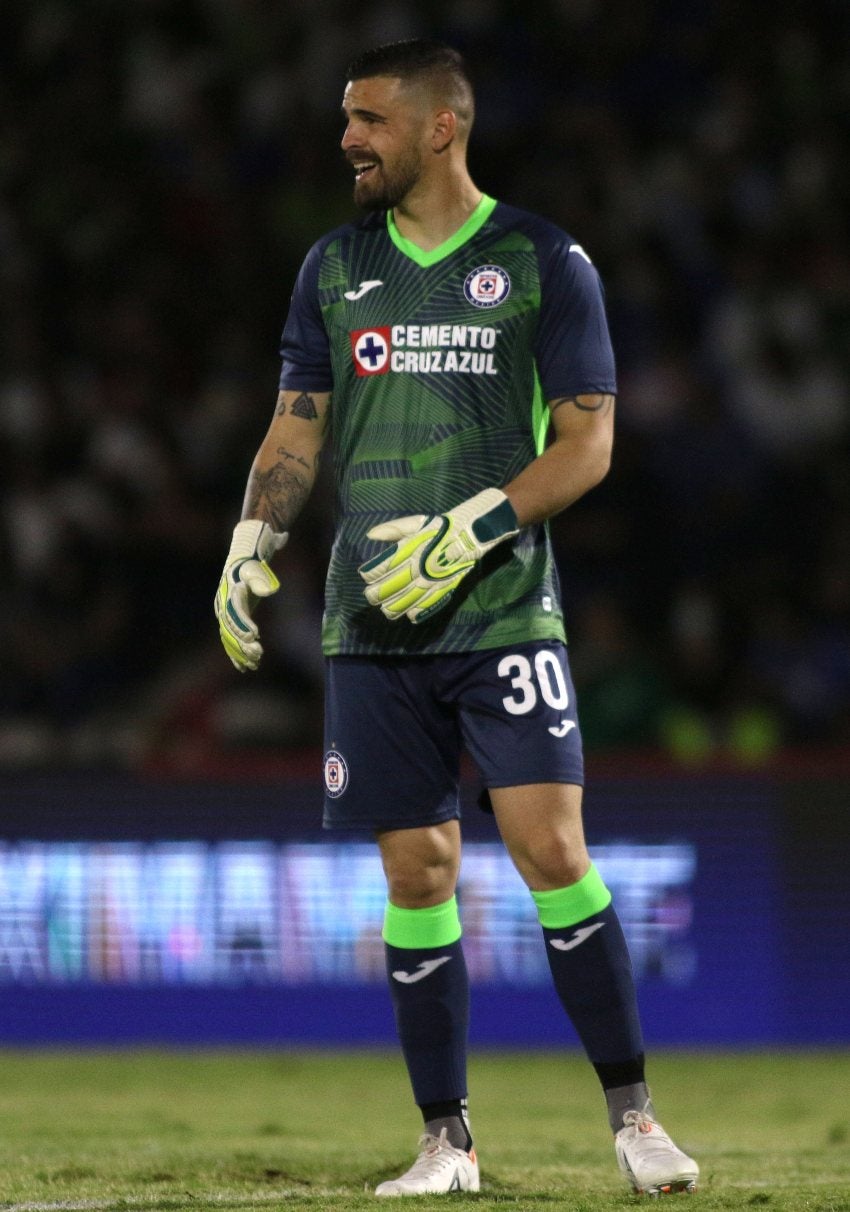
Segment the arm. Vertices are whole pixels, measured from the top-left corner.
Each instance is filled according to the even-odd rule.
[[[248,479],[241,519],[259,519],[278,532],[287,530],[300,512],[314,485],[326,433],[331,393],[281,391],[270,427],[256,455]]]
[[[258,629],[252,615],[258,600],[276,592],[280,584],[269,563],[288,538],[287,528],[299,514],[314,485],[329,414],[331,392],[280,391],[275,414],[255,458],[248,479],[241,520],[236,526],[214,603],[223,647],[239,672],[257,669],[262,653]]]
[[[614,395],[605,393],[562,397],[549,402],[555,438],[548,448],[502,489],[512,504],[520,528],[550,518],[570,505],[602,480],[609,470],[613,445]]]

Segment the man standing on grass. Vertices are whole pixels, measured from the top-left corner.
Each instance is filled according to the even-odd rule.
[[[224,646],[238,670],[256,669],[262,652],[252,608],[280,586],[269,564],[313,487],[322,443],[332,434],[337,502],[322,635],[326,661],[325,828],[363,828],[376,835],[389,888],[383,929],[388,976],[401,1045],[425,1128],[418,1157],[407,1173],[376,1188],[379,1196],[479,1190],[479,1172],[467,1114],[466,1056],[469,994],[455,891],[460,863],[459,765],[464,746],[479,768],[502,839],[536,903],[555,987],[603,1086],[620,1169],[637,1191],[694,1190],[699,1169],[658,1125],[645,1081],[644,1052],[629,956],[609,892],[587,853],[582,827],[582,750],[548,521],[602,480],[610,464],[616,384],[600,282],[585,250],[549,222],[484,196],[468,174],[466,155],[474,98],[462,58],[449,46],[417,40],[377,47],[349,66],[342,150],[355,175],[354,199],[368,215],[319,239],[301,268],[282,338],[283,364],[276,412],[254,462],[215,604]]]

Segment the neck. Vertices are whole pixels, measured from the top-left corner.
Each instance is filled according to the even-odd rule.
[[[439,189],[431,187],[416,188],[398,205],[393,208],[393,216],[399,233],[424,251],[430,251],[442,244],[460,229],[479,204],[483,195],[465,172],[462,176],[446,181]]]

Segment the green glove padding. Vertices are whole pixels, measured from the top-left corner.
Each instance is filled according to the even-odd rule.
[[[252,617],[252,613],[259,599],[270,596],[279,589],[280,583],[267,562],[287,542],[288,532],[275,533],[267,523],[257,520],[245,520],[235,526],[231,545],[214,603],[222,643],[234,666],[241,672],[257,669],[262,653],[258,628]]]
[[[409,515],[375,526],[367,534],[373,540],[393,542],[392,546],[360,566],[359,573],[367,584],[365,595],[370,604],[379,606],[386,617],[394,621],[405,615],[412,623],[422,622],[444,607],[462,580],[491,548],[518,533],[516,514],[507,496],[500,489],[488,488],[442,515]]]

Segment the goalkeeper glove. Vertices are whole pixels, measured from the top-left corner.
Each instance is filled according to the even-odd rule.
[[[422,622],[446,605],[462,580],[491,548],[518,533],[516,514],[507,496],[500,489],[488,488],[440,516],[414,515],[402,517],[373,527],[368,533],[369,538],[395,544],[359,567],[359,573],[367,584],[365,595],[370,604],[379,606],[386,617],[393,621],[404,615],[413,623]]]
[[[287,542],[288,532],[277,533],[266,523],[259,520],[243,520],[236,525],[215,600],[215,613],[218,620],[222,644],[235,667],[241,672],[257,669],[262,653],[258,629],[251,616],[258,599],[270,596],[279,589],[279,581],[266,562]]]

